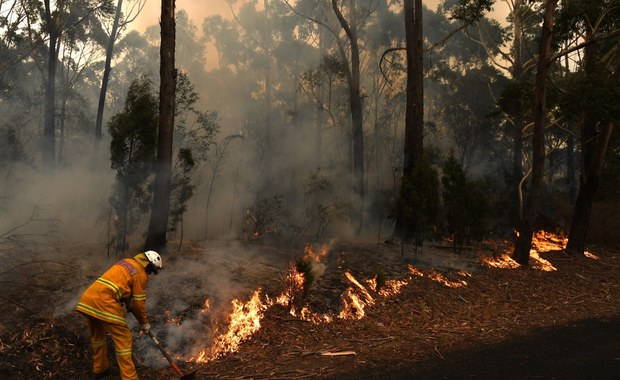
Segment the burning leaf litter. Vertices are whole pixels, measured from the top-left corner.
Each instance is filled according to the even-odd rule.
[[[341,296],[342,308],[337,315],[313,313],[307,305],[300,308],[295,307],[296,300],[304,290],[304,274],[298,271],[296,266],[291,262],[284,278],[284,292],[275,298],[263,294],[261,289],[256,290],[250,300],[245,303],[236,299],[232,300],[232,311],[229,317],[227,332],[215,337],[212,347],[201,350],[189,360],[199,363],[205,363],[237,350],[242,342],[248,339],[261,328],[261,321],[266,311],[276,305],[287,307],[290,315],[313,324],[330,323],[337,319],[359,320],[365,317],[367,309],[375,305],[377,297],[387,298],[398,295],[403,287],[411,283],[414,277],[424,277],[450,288],[459,288],[469,285],[465,279],[474,277],[471,273],[463,271],[456,272],[457,279],[450,279],[433,268],[423,271],[409,264],[406,268],[413,277],[397,280],[389,280],[378,290],[376,278],[371,278],[365,281],[366,285],[356,279],[349,271],[345,271],[344,275],[352,285],[345,290]],[[542,271],[554,271],[558,270],[547,260],[540,257],[539,253],[563,249],[567,239],[560,235],[538,230],[533,237],[533,248],[530,253],[532,267]],[[506,253],[492,258],[482,256],[482,265],[493,268],[513,269],[521,266]],[[329,250],[325,244],[318,250],[314,250],[310,245],[306,245],[304,250],[305,258],[318,266],[327,255]],[[209,308],[209,301],[205,300],[205,309]]]

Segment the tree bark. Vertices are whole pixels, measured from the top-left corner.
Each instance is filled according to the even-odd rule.
[[[541,191],[544,175],[545,153],[545,137],[544,133],[546,114],[546,81],[553,33],[554,13],[558,0],[546,0],[537,67],[534,95],[534,122],[533,143],[532,174],[529,192],[526,202],[523,215],[518,231],[518,235],[513,257],[520,265],[528,265],[534,225],[538,212]]]
[[[97,149],[102,138],[102,132],[103,116],[107,91],[111,69],[111,62],[113,55],[113,51],[117,35],[122,9],[123,0],[118,0],[115,17],[106,50],[106,57],[100,92],[96,119],[95,134],[95,149]]]
[[[403,171],[403,184],[408,182],[404,179],[412,177],[415,166],[419,163],[423,153],[423,134],[424,130],[423,119],[424,101],[423,70],[423,31],[422,0],[404,0],[407,74],[406,97],[405,130]],[[404,238],[415,235],[416,226],[406,225],[405,221],[406,215],[398,214],[396,219],[394,235]],[[404,186],[401,186],[401,197],[405,197]]]
[[[49,173],[53,173],[55,166],[55,100],[56,96],[55,89],[55,83],[57,67],[57,60],[58,56],[57,49],[57,44],[59,36],[59,25],[60,21],[59,16],[60,12],[59,8],[55,13],[51,11],[50,0],[44,0],[45,10],[45,16],[49,35],[47,75],[47,79],[45,95],[44,118],[44,124],[42,146],[42,157],[43,165]],[[62,6],[57,4],[57,8]]]
[[[157,154],[154,189],[153,204],[151,211],[151,216],[144,249],[165,250],[166,246],[166,236],[170,204],[172,164],[172,150],[174,123],[175,93],[176,85],[175,54],[175,0],[162,0],[161,17],[160,76],[160,112]]]

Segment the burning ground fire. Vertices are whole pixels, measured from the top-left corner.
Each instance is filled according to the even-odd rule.
[[[328,323],[338,319],[358,320],[364,317],[368,308],[376,304],[379,297],[386,298],[398,295],[403,287],[412,282],[415,277],[424,277],[450,288],[456,288],[468,286],[466,279],[473,277],[469,272],[456,272],[457,279],[451,279],[433,269],[423,271],[408,264],[409,278],[401,280],[386,280],[379,286],[376,277],[362,281],[358,280],[349,270],[344,273],[350,284],[341,296],[342,308],[337,314],[317,314],[309,310],[308,306],[298,307],[297,302],[304,291],[305,281],[304,273],[300,272],[295,263],[290,263],[288,271],[283,278],[284,284],[283,293],[274,298],[262,294],[261,289],[256,290],[246,303],[236,299],[231,302],[232,310],[228,318],[228,326],[225,332],[215,337],[212,347],[198,351],[190,360],[199,363],[205,363],[237,350],[240,344],[259,330],[265,313],[271,307],[277,305],[286,307],[292,316],[315,324]],[[531,261],[534,268],[545,271],[556,271],[555,267],[546,260],[540,257],[539,253],[563,249],[567,239],[560,236],[539,230],[534,236],[531,254]],[[482,257],[483,264],[489,267],[500,268],[516,268],[520,266],[512,259],[507,252],[496,258]],[[316,266],[321,265],[321,260],[327,256],[328,248],[324,245],[318,252],[306,245],[304,259]],[[206,300],[202,312],[209,310],[209,301]],[[587,252],[586,256],[593,259],[599,258]]]
[[[530,262],[533,267],[540,270],[549,272],[558,270],[547,260],[540,257],[540,253],[559,250],[563,250],[566,244],[567,239],[561,235],[541,230],[534,232],[532,239],[532,248],[530,251]],[[507,252],[495,257],[482,257],[482,263],[488,267],[507,269],[514,269],[521,266],[511,256],[511,252]]]
[[[298,271],[294,264],[290,264],[288,273],[284,276],[285,289],[282,294],[274,298],[262,294],[261,289],[256,290],[249,301],[243,302],[235,298],[232,302],[232,310],[228,318],[228,326],[226,332],[219,335],[215,338],[211,347],[199,351],[189,360],[199,363],[205,363],[237,350],[240,344],[249,338],[260,329],[264,314],[271,306],[278,305],[288,307],[290,314],[301,319],[315,324],[332,322],[336,319],[360,319],[364,317],[366,308],[375,304],[375,297],[390,297],[398,294],[401,288],[409,282],[402,280],[388,280],[378,289],[376,277],[367,281],[365,286],[350,273],[346,271],[345,275],[352,285],[341,296],[343,307],[337,316],[328,314],[321,315],[311,312],[306,305],[299,310],[294,307],[295,298],[303,292],[304,282],[304,275]],[[328,254],[328,248],[324,245],[317,253],[309,245],[305,249],[305,257],[312,262],[318,263]],[[203,310],[209,308],[209,301],[206,299]]]

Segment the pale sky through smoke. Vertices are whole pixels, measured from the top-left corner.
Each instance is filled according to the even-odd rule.
[[[223,18],[232,18],[232,13],[230,7],[226,0],[176,0],[176,6],[177,10],[182,9],[186,11],[190,19],[196,26],[200,33],[202,21],[206,17],[220,14]],[[161,0],[147,0],[146,5],[137,20],[134,26],[139,32],[143,33],[147,27],[158,24],[161,12]],[[501,24],[505,24],[508,11],[508,7],[505,0],[498,0],[490,13],[492,17],[498,20]],[[422,3],[430,9],[437,9],[438,0],[427,0]],[[207,49],[207,62],[216,62],[217,58],[210,54],[212,49]],[[260,8],[263,4],[259,3],[256,5]],[[237,6],[244,2],[240,1]]]
[[[186,10],[191,20],[199,27],[204,18],[210,16],[219,14],[225,17],[231,17],[231,10],[226,0],[176,0],[176,6],[177,10],[182,9]],[[142,32],[149,26],[157,23],[161,12],[161,0],[147,0],[146,5],[137,21],[136,29]],[[505,1],[498,0],[495,5],[491,15],[497,19],[500,23],[504,23],[508,12]],[[431,9],[436,9],[438,0],[432,0],[430,1],[423,1],[424,5]]]

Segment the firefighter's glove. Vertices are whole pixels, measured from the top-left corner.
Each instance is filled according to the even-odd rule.
[[[149,334],[150,330],[150,324],[148,323],[146,323],[141,325],[141,332],[145,334]]]

